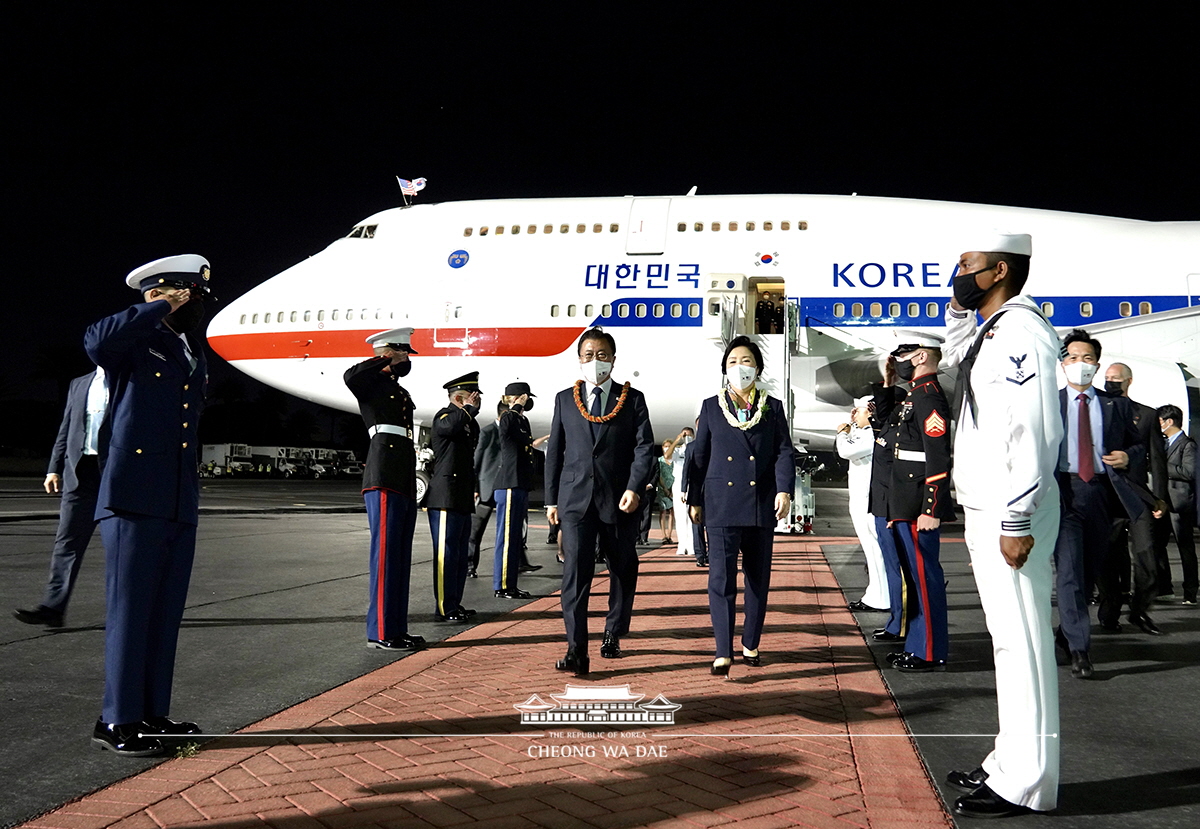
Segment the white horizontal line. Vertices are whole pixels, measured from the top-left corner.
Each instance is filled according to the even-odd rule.
[[[291,733],[277,732],[241,732],[226,734],[200,734],[182,735],[138,734],[142,737],[160,737],[167,736],[173,739],[198,738],[300,738],[338,740],[370,740],[419,738],[462,739],[483,737],[546,738],[551,736],[544,733],[464,733],[448,734],[426,733],[326,733],[302,732]],[[840,738],[907,738],[911,737],[932,738],[994,738],[996,733],[920,733],[872,734],[850,733],[697,733],[656,732],[645,735],[647,739],[680,738],[817,738],[821,737]],[[582,739],[607,736],[601,732],[590,732],[578,737],[550,737],[554,739]],[[1058,733],[1033,735],[1039,737],[1059,737]]]

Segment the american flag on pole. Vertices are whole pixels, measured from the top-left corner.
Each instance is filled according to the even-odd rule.
[[[425,178],[418,178],[411,181],[403,179],[397,176],[397,180],[404,195],[415,196],[417,192],[423,189],[427,182]]]

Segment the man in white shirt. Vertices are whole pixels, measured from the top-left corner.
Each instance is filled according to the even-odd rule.
[[[887,612],[890,603],[883,555],[878,538],[875,518],[870,514],[869,507],[873,452],[875,445],[875,436],[869,421],[869,397],[857,399],[851,413],[851,422],[840,425],[834,443],[840,457],[849,462],[848,479],[849,511],[866,560],[868,575],[868,585],[861,599],[850,603],[849,608],[856,612]]]

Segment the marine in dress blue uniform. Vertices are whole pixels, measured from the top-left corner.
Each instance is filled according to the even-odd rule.
[[[727,676],[732,659],[732,645],[737,587],[737,559],[741,551],[745,593],[742,661],[757,668],[761,663],[758,652],[769,590],[774,528],[779,518],[788,512],[795,483],[795,452],[782,402],[754,386],[762,367],[761,351],[748,337],[737,337],[729,345],[721,362],[732,388],[742,389],[743,399],[727,389],[702,403],[687,491],[693,520],[702,520],[708,532],[709,564],[708,594],[716,647],[713,675]],[[735,371],[744,371],[735,382]]]
[[[934,335],[912,332],[896,332],[903,343],[892,352],[890,363],[898,377],[913,384],[910,392],[894,413],[892,424],[893,457],[886,513],[897,550],[902,552],[916,594],[918,612],[909,625],[903,653],[888,658],[896,669],[909,672],[944,670],[948,651],[948,623],[944,575],[940,563],[940,522],[955,518],[948,485],[951,465],[950,407],[936,377],[942,339]]]
[[[475,615],[475,611],[462,606],[468,563],[468,546],[475,496],[478,486],[474,468],[474,454],[480,431],[476,418],[479,397],[478,372],[471,372],[444,385],[450,396],[450,404],[436,413],[433,420],[431,444],[434,458],[426,503],[433,545],[433,582],[436,616],[443,621],[463,622]]]
[[[499,461],[493,483],[496,508],[496,528],[493,585],[495,597],[521,599],[532,597],[517,587],[524,544],[524,526],[527,516],[529,491],[534,487],[533,438],[529,422],[523,412],[532,409],[534,395],[526,382],[513,382],[506,386],[503,399],[511,407],[501,414],[497,426]]]
[[[894,425],[890,421],[907,395],[905,390],[897,386],[884,386],[875,384],[870,405],[870,423],[875,436],[874,441],[868,510],[873,518],[882,555],[889,599],[889,616],[884,626],[874,631],[871,637],[877,642],[899,642],[907,638],[910,621],[916,615],[918,607],[914,586],[902,553],[897,548],[894,535],[888,525],[887,508],[894,456]]]
[[[410,344],[413,328],[399,328],[374,334],[366,339],[377,355],[346,370],[343,380],[356,398],[371,439],[363,477],[363,494],[371,532],[369,561],[370,569],[368,609],[366,621],[368,645],[385,650],[414,650],[425,646],[423,637],[408,634],[407,625],[412,546],[416,515],[416,456],[413,438],[413,402],[405,389],[398,384],[398,377],[406,375],[412,366],[407,356],[417,353]]]
[[[93,742],[100,747],[130,756],[150,756],[165,751],[161,738],[200,733],[196,725],[168,719],[176,648],[194,558],[199,494],[197,425],[203,407],[207,373],[202,340],[186,336],[202,321],[211,268],[205,258],[191,254],[159,259],[129,273],[126,283],[142,293],[145,301],[95,323],[85,333],[85,348],[90,358],[107,373],[109,409],[101,431],[101,470],[96,512],[106,553],[105,689],[101,717],[93,731]]]

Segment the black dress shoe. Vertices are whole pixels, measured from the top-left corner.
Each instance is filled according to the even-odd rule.
[[[467,577],[472,579],[477,578],[477,569],[473,567],[467,569]]]
[[[962,791],[970,793],[982,786],[990,775],[980,767],[969,773],[958,771],[952,771],[947,775],[946,780],[947,784]]]
[[[1129,618],[1130,622],[1148,635],[1163,635],[1161,629],[1152,621],[1148,615],[1143,612],[1137,615],[1131,614]]]
[[[182,737],[202,733],[200,727],[195,723],[183,721],[175,721],[163,716],[158,717],[147,717],[142,721],[142,734],[150,734],[162,737]]]
[[[874,612],[878,613],[889,612],[888,610],[877,608],[867,605],[861,601],[856,601],[849,603],[848,608],[855,612]]]
[[[49,627],[58,628],[63,626],[63,612],[40,605],[34,610],[17,609],[13,611],[13,616],[23,623],[34,625],[40,624]]]
[[[1120,633],[1122,629],[1121,625],[1119,621],[1113,620],[1108,621],[1102,620],[1099,623],[1102,630],[1109,633]]]
[[[603,641],[600,651],[601,658],[612,659],[619,658],[622,654],[618,636],[607,630],[604,634]]]
[[[368,640],[369,647],[388,650],[418,650],[424,648],[426,644],[425,638],[415,635],[404,634],[385,640]]]
[[[696,566],[701,568],[709,566],[709,561],[707,557],[703,557],[696,560]]]
[[[996,818],[1028,813],[1033,810],[1008,802],[995,793],[984,783],[971,794],[966,795],[960,798],[955,802],[954,809],[955,814],[966,817],[987,818]]]
[[[528,573],[535,572],[542,569],[543,565],[538,565],[527,563],[523,564],[519,567],[519,572],[524,573]]]
[[[900,651],[894,651],[896,652],[891,652],[885,655],[884,659],[887,665],[893,666],[898,659],[907,655],[906,652]]]
[[[511,589],[507,590],[499,590],[495,591],[495,598],[518,599],[526,599],[533,598],[530,593],[517,589]]]
[[[458,610],[465,615],[466,618],[470,618],[477,615],[477,611],[474,609],[460,607]]]
[[[439,621],[452,622],[465,622],[468,618],[464,611],[458,608],[451,610],[444,615],[438,614],[434,614]]]
[[[882,630],[874,633],[872,635],[873,640],[880,642],[896,642],[903,641],[905,637],[898,634],[891,633],[886,630]]]
[[[762,663],[761,656],[760,654],[750,655],[743,653],[741,656],[741,661],[746,665],[750,667],[761,667]]]
[[[1092,677],[1094,672],[1094,668],[1087,651],[1071,651],[1071,669],[1072,675],[1082,679],[1087,679]]]
[[[904,653],[892,662],[892,667],[903,672],[943,672],[947,669],[945,660],[926,660],[911,653]]]
[[[166,751],[164,744],[155,737],[139,737],[138,733],[144,730],[144,723],[111,724],[98,720],[93,730],[92,743],[104,750],[109,750],[122,756],[137,757],[145,757],[161,755]]]
[[[555,666],[556,670],[568,672],[572,672],[577,677],[584,677],[589,673],[590,661],[588,657],[584,656],[580,656],[573,651],[568,651],[563,658],[557,661]]]

